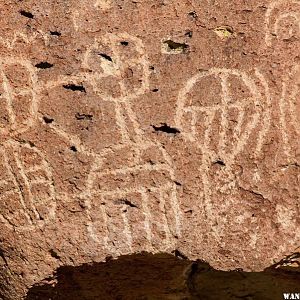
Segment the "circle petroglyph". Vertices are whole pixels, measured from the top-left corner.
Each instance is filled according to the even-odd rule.
[[[247,143],[251,133],[259,123],[261,116],[262,97],[253,80],[245,73],[239,70],[219,69],[212,69],[207,71],[203,71],[191,78],[179,93],[177,104],[177,109],[175,119],[177,126],[182,129],[182,133],[188,141],[196,143],[203,150],[204,154],[216,159],[224,157],[228,163],[232,162],[237,154],[241,152]],[[208,85],[209,89],[203,88]]]
[[[266,17],[265,22],[266,30],[265,41],[268,46],[272,46],[275,40],[281,40],[286,41],[300,37],[300,0],[279,0],[277,1],[271,2],[266,13]]]

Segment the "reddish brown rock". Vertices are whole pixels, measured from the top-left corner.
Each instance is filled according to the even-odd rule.
[[[246,272],[259,272],[299,252],[300,238],[299,223],[300,167],[300,4],[298,0],[216,1],[118,1],[102,0],[61,1],[10,1],[1,2],[0,65],[0,227],[0,294],[3,299],[20,299],[47,279],[60,286],[54,278],[57,271],[88,264],[101,264],[109,257],[115,258],[147,252],[151,254],[162,253],[166,263],[186,284],[165,280],[165,287],[178,288],[178,297],[204,297],[197,279],[186,281],[185,271],[192,261],[204,261],[219,272],[241,269]],[[178,252],[184,261],[177,262],[167,255]],[[148,294],[161,299],[169,299],[154,291]],[[294,260],[286,260],[285,265],[297,266]],[[189,290],[191,282],[196,286]],[[284,276],[278,275],[280,283]]]

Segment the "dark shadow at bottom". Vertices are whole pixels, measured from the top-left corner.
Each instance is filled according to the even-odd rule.
[[[77,267],[68,266],[59,268],[53,278],[47,279],[31,288],[27,295],[26,300],[89,300],[93,299],[102,300],[136,300],[172,300],[196,299],[215,300],[221,299],[226,300],[236,299],[257,300],[285,300],[283,293],[300,293],[300,268],[283,267],[295,258],[299,258],[299,254],[294,254],[294,256],[286,259],[262,272],[244,272],[239,270],[227,272],[215,270],[206,263],[201,261],[193,262],[186,259],[181,256],[174,256],[166,254],[153,255],[144,253],[121,257],[116,260],[108,260],[108,262],[88,264]],[[287,299],[297,299],[294,294]]]

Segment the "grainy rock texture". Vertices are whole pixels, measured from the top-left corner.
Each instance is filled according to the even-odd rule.
[[[170,254],[175,252],[188,260],[184,263],[166,259],[176,269],[185,268],[189,261],[200,259],[215,269],[225,271],[237,269],[255,272],[262,271],[289,255],[298,256],[300,243],[299,216],[300,138],[300,0],[251,0],[247,1],[203,0],[146,0],[142,1],[118,0],[22,0],[0,0],[0,268],[0,294],[3,299],[22,299],[29,289],[47,278],[53,280],[57,269],[104,262],[107,258],[144,252]],[[167,281],[166,286],[180,288],[182,283]],[[300,266],[293,260],[285,260],[285,265]],[[202,296],[201,291],[193,289],[195,295]]]

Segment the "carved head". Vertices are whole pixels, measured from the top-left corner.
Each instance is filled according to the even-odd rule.
[[[221,156],[227,158],[229,162],[238,154],[249,141],[249,137],[251,133],[259,123],[259,104],[260,94],[255,84],[251,78],[243,72],[238,70],[222,69],[211,69],[207,71],[203,71],[191,78],[180,92],[178,96],[176,118],[176,126],[181,129],[186,139],[197,144],[205,152],[210,156],[217,158]]]
[[[286,41],[298,38],[300,38],[300,0],[278,0],[271,3],[266,13],[265,24],[266,28],[266,32],[265,41],[267,46],[271,46],[278,40]]]
[[[120,34],[106,34],[102,39],[96,39],[94,43],[88,48],[83,61],[83,67],[93,75],[89,77],[94,90],[103,100],[108,101],[126,102],[132,100],[145,93],[149,86],[149,63],[141,40],[126,33]]]

